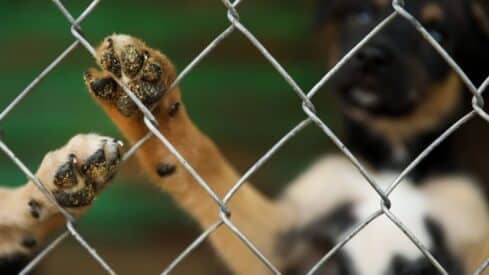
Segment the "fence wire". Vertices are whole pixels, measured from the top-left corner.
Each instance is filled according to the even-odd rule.
[[[236,182],[222,200],[158,129],[158,123],[152,114],[127,86],[120,82],[118,83],[135,103],[144,115],[144,122],[148,130],[148,134],[132,146],[123,157],[123,161],[127,160],[148,140],[152,137],[159,139],[189,172],[220,208],[219,219],[190,244],[161,274],[169,274],[213,232],[222,226],[227,226],[274,274],[282,274],[230,219],[232,211],[227,205],[233,196],[246,181],[251,176],[283,146],[299,132],[313,123],[322,130],[356,167],[379,196],[380,208],[350,231],[345,233],[344,238],[313,266],[308,273],[312,275],[339,250],[371,222],[383,215],[389,218],[400,230],[399,234],[405,234],[437,270],[442,274],[449,274],[417,238],[390,210],[392,203],[389,196],[407,175],[442,142],[464,124],[478,116],[489,122],[489,115],[483,110],[484,104],[482,94],[489,85],[489,77],[477,88],[453,59],[412,15],[405,8],[402,0],[392,0],[393,12],[382,21],[345,55],[306,93],[295,81],[267,49],[240,20],[237,8],[241,1],[221,0],[227,9],[229,26],[205,47],[185,68],[177,77],[170,89],[179,84],[200,62],[232,33],[238,31],[247,38],[284,79],[301,100],[305,118],[286,134],[266,153]],[[472,110],[458,120],[418,155],[384,191],[369,173],[329,127],[318,117],[311,99],[331,78],[345,64],[373,37],[390,23],[395,17],[400,17],[409,22],[419,33],[435,49],[460,77],[465,85],[472,94]],[[108,274],[116,274],[106,261],[86,242],[76,228],[75,220],[64,208],[60,206],[38,178],[15,155],[4,142],[0,140],[0,148],[19,168],[26,176],[36,184],[46,197],[53,202],[66,219],[66,230],[56,238],[39,253],[19,274],[27,274],[53,250],[70,235],[93,257]],[[26,87],[0,114],[0,122],[57,66],[81,45],[95,58],[95,51],[83,34],[80,24],[97,6],[101,0],[93,0],[76,20],[59,0],[51,0],[67,19],[75,40]],[[473,272],[477,275],[482,274],[489,265],[489,257]]]

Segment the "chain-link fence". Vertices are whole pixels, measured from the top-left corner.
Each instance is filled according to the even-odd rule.
[[[340,249],[366,226],[380,216],[385,215],[400,229],[399,234],[405,234],[441,274],[448,274],[444,268],[410,230],[390,210],[392,203],[389,196],[405,177],[409,173],[442,142],[464,124],[478,115],[489,122],[489,115],[483,110],[484,102],[482,94],[489,84],[489,76],[479,87],[475,86],[452,58],[430,35],[420,23],[405,8],[402,0],[392,1],[393,12],[382,21],[372,30],[331,69],[321,78],[313,88],[306,92],[301,88],[275,58],[245,26],[240,20],[237,8],[241,1],[221,0],[228,10],[227,15],[230,25],[209,44],[178,76],[171,87],[176,87],[210,52],[233,32],[240,32],[253,44],[292,88],[302,101],[302,108],[306,117],[283,137],[242,176],[221,200],[212,189],[188,163],[184,158],[158,129],[158,123],[152,114],[127,86],[120,82],[118,83],[136,104],[144,116],[144,122],[148,129],[148,134],[133,146],[123,157],[124,161],[131,157],[147,140],[154,136],[161,141],[206,191],[219,207],[220,211],[219,219],[196,239],[161,273],[168,274],[213,232],[222,226],[228,226],[270,270],[277,275],[281,273],[240,230],[231,220],[232,209],[228,208],[227,203],[247,180],[289,140],[311,123],[316,124],[351,161],[379,196],[379,209],[359,224],[352,230],[311,268],[308,274],[313,274]],[[311,99],[332,76],[374,36],[397,17],[402,17],[414,26],[419,33],[446,61],[459,76],[473,96],[472,110],[458,120],[415,158],[385,190],[380,187],[358,160],[327,125],[317,116]],[[50,193],[36,177],[14,154],[3,141],[0,141],[0,147],[6,154],[39,188],[58,208],[66,219],[66,230],[53,241],[30,262],[20,274],[27,274],[52,250],[70,235],[78,241],[109,274],[117,274],[106,261],[86,242],[75,227],[75,220],[66,210],[59,205]],[[76,20],[59,0],[51,0],[71,24],[71,32],[76,40],[38,75],[0,114],[0,122],[63,60],[79,46],[84,46],[95,58],[95,51],[82,32],[81,23],[99,4],[100,0],[94,0]],[[473,273],[480,274],[489,266],[489,258]]]

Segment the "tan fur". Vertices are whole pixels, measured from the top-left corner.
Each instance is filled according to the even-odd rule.
[[[432,204],[430,210],[432,215],[436,216],[444,228],[451,228],[446,236],[452,249],[458,253],[462,257],[466,259],[466,270],[467,274],[471,273],[486,260],[489,255],[489,233],[489,209],[485,202],[483,193],[472,179],[462,176],[452,177],[437,178],[429,180],[423,185],[422,190],[431,198]]]
[[[476,246],[470,250],[470,252],[466,255],[468,271],[474,271],[478,269],[489,257],[489,232],[486,233],[486,238]],[[480,275],[489,275],[489,269],[487,269]]]
[[[484,10],[481,3],[473,3],[471,8],[474,16],[474,18],[485,34],[489,35],[489,20],[488,16]]]
[[[293,222],[295,226],[305,225],[311,223],[319,217],[323,216],[334,208],[346,203],[357,200],[367,195],[376,195],[372,188],[368,184],[360,173],[358,172],[350,161],[344,157],[339,155],[330,155],[316,161],[312,166],[290,184],[278,202],[284,206],[281,207],[290,209],[288,212],[291,217],[294,217]]]
[[[378,117],[373,117],[362,111],[355,109],[348,110],[348,114],[353,118],[365,124],[378,133],[387,138],[392,144],[397,145],[404,144],[408,142],[419,133],[434,127],[448,115],[453,112],[457,105],[460,98],[460,81],[455,73],[451,73],[443,83],[438,85],[434,85],[428,92],[426,96],[419,105],[414,112],[406,116],[398,118]]]
[[[154,112],[159,124],[159,130],[177,149],[218,195],[222,198],[239,179],[239,175],[223,156],[209,138],[197,129],[186,113],[185,106],[181,104],[178,113],[172,117],[168,114],[171,105],[177,102],[181,102],[180,91],[178,87],[168,92],[164,99],[155,107]],[[197,220],[203,228],[207,228],[214,223],[219,220],[219,208],[211,198],[159,140],[153,137],[137,151],[137,156],[142,167],[155,183],[172,196],[176,202]],[[249,183],[245,183],[229,203],[232,214],[231,221],[275,264],[280,265],[280,260],[274,253],[278,233],[287,223],[287,216],[275,205],[254,189]],[[236,274],[267,274],[267,269],[241,240],[223,225],[209,237],[221,256]],[[140,114],[129,117],[122,115],[110,101],[98,99],[99,103],[130,142],[135,143],[149,131],[144,125]],[[165,67],[165,73],[168,77],[162,80],[167,88],[174,79],[176,74],[169,60],[162,54],[145,46],[140,40],[132,39],[134,44],[144,48]],[[176,165],[176,170],[174,174],[166,177],[160,177],[156,171],[156,167],[160,164],[169,164]],[[116,41],[120,36],[114,35],[112,40]],[[98,50],[99,55],[103,48],[103,44]]]
[[[33,182],[29,181],[24,185],[17,188],[0,188],[0,258],[18,253],[29,254],[37,249],[40,242],[46,238],[49,234],[63,226],[66,222],[64,218],[59,212],[57,208],[40,190]],[[55,174],[61,166],[69,161],[71,154],[75,155],[80,166],[92,155],[101,148],[104,140],[110,140],[110,146],[104,144],[106,157],[112,159],[117,157],[116,145],[112,145],[113,139],[92,134],[76,136],[60,149],[47,153],[36,173],[36,177],[44,184],[48,191],[53,192],[57,190],[68,193],[77,191],[85,187],[87,180],[83,177],[79,177],[77,185],[65,189],[57,186],[53,183]],[[89,209],[90,205],[82,207],[66,208],[70,214],[77,218]],[[32,247],[23,246],[22,241],[27,238],[35,239],[37,244]],[[36,217],[32,213],[30,204],[33,200],[39,206]],[[102,190],[105,184],[100,182],[98,193]]]
[[[307,223],[342,202],[362,197],[368,193],[374,198],[378,197],[349,162],[343,157],[332,156],[321,160],[293,183],[278,203],[268,200],[248,183],[244,184],[229,204],[232,214],[231,220],[279,269],[286,266],[279,250],[279,241],[283,233],[295,226]],[[218,195],[221,199],[238,180],[239,175],[219,151],[215,144],[194,125],[182,104],[177,112],[170,115],[170,110],[175,103],[181,103],[180,90],[177,86],[171,91],[167,91],[162,100],[155,106],[150,106],[159,124],[158,129],[176,148]],[[153,182],[171,195],[177,203],[199,222],[204,230],[219,220],[219,207],[168,150],[157,138],[153,137],[137,151],[137,156],[142,167]],[[388,134],[393,141],[400,142],[410,138],[416,133],[434,126],[453,109],[459,97],[458,91],[459,82],[455,75],[451,75],[442,85],[433,88],[428,97],[415,113],[398,121],[380,118],[374,119],[362,116],[366,123],[373,124],[376,130]],[[217,231],[211,234],[210,239],[220,256],[235,274],[270,274],[268,270],[241,240],[236,237],[228,228],[222,226]],[[147,134],[148,130],[144,124],[142,114],[138,112],[131,115],[123,115],[116,105],[117,99],[99,95],[93,90],[91,85],[101,79],[116,77],[112,73],[92,69],[86,81],[88,87],[95,99],[106,112],[130,142],[134,143]],[[125,35],[111,35],[115,51],[122,51],[118,44],[130,43],[139,47],[142,52],[146,51],[164,67],[163,79],[151,85],[163,84],[167,88],[175,78],[176,72],[167,57],[157,51],[147,47],[143,42]],[[156,168],[163,164],[176,165],[175,173],[168,175],[159,175]],[[457,190],[456,186],[444,192],[431,195],[441,208],[446,201],[436,196],[448,194],[450,190]],[[107,49],[107,43],[103,42],[97,50],[99,59]],[[486,213],[475,202],[473,215]],[[131,79],[121,73],[120,80],[126,84],[139,78]],[[459,200],[464,201],[473,197],[473,193],[469,192]],[[111,92],[118,97],[123,94],[121,87]],[[479,236],[484,229],[477,231],[473,236]],[[467,218],[468,223],[475,220]]]
[[[391,1],[389,0],[374,0],[374,4],[379,8],[384,8],[391,4]]]
[[[449,241],[458,251],[463,251],[469,247],[472,247],[485,237],[486,233],[489,229],[489,210],[486,204],[481,190],[477,187],[476,182],[471,179],[464,176],[446,176],[428,180],[424,184],[421,189],[428,194],[431,199],[433,205],[430,209],[435,216],[440,218],[444,228],[451,228],[451,234],[448,235]]]
[[[442,8],[439,4],[433,3],[428,3],[422,8],[421,15],[421,19],[425,22],[432,22],[442,20],[444,17],[444,12]]]
[[[328,24],[322,27],[319,34],[320,38],[320,43],[321,51],[328,56],[328,62],[327,62],[330,67],[334,66],[337,61],[341,58],[341,52],[338,43],[324,43],[324,41],[334,41],[333,38],[337,36],[337,30],[336,26],[332,23],[328,23]]]

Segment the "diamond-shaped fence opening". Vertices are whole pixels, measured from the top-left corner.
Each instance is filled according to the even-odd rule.
[[[307,274],[313,274],[342,247],[371,222],[383,215],[399,228],[399,234],[405,234],[441,274],[448,274],[445,270],[410,230],[390,210],[391,205],[390,194],[413,169],[442,142],[464,124],[478,115],[489,122],[489,115],[483,109],[484,103],[482,94],[489,84],[489,76],[478,89],[452,58],[408,11],[404,9],[402,1],[396,0],[392,2],[393,12],[377,25],[309,90],[303,90],[253,33],[247,29],[246,24],[239,19],[238,6],[241,1],[221,0],[227,9],[229,26],[201,51],[179,74],[169,90],[177,85],[212,51],[233,32],[238,32],[249,40],[276,71],[290,86],[292,90],[302,101],[302,108],[305,115],[304,119],[293,128],[265,153],[232,187],[221,200],[199,174],[157,128],[157,121],[152,114],[127,86],[120,82],[118,83],[135,103],[144,115],[144,121],[149,133],[131,147],[123,157],[123,161],[128,160],[150,137],[156,137],[182,164],[220,208],[219,219],[209,227],[196,239],[161,273],[167,275],[211,234],[220,227],[227,226],[274,274],[281,273],[240,230],[230,219],[232,211],[227,204],[243,184],[288,141],[307,126],[314,124],[322,130],[354,165],[378,195],[380,204],[378,209],[344,236]],[[438,52],[461,78],[473,97],[473,109],[451,126],[409,164],[386,190],[382,189],[357,159],[327,125],[317,116],[311,99],[325,83],[373,37],[397,17],[400,17],[412,24],[423,38]],[[74,218],[57,203],[50,193],[26,166],[15,155],[4,142],[0,140],[0,148],[19,168],[26,176],[36,184],[46,197],[54,203],[66,219],[66,230],[48,245],[28,264],[20,274],[27,274],[52,250],[71,234],[109,274],[116,274],[113,270],[82,237],[76,228]],[[71,32],[75,40],[24,89],[0,114],[1,122],[37,85],[46,76],[62,61],[70,56],[75,48],[82,46],[94,57],[95,51],[82,32],[81,23],[99,4],[100,0],[95,0],[75,19],[59,0],[51,0],[71,24]],[[473,274],[481,274],[489,264],[488,258]]]

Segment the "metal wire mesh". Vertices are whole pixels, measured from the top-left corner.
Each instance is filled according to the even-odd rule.
[[[452,58],[411,14],[405,9],[402,0],[392,1],[393,12],[373,29],[356,45],[306,93],[266,48],[240,20],[237,8],[241,1],[221,0],[227,9],[227,15],[230,25],[193,59],[178,76],[172,85],[172,88],[179,83],[218,45],[232,33],[237,31],[246,37],[285,80],[302,101],[302,107],[306,117],[282,138],[264,155],[236,182],[222,200],[188,163],[185,159],[157,128],[157,121],[152,114],[127,86],[120,82],[119,84],[135,103],[144,115],[144,122],[148,129],[148,134],[133,146],[123,157],[124,161],[131,157],[143,144],[153,136],[160,140],[190,173],[215,202],[219,206],[220,212],[219,219],[188,246],[161,274],[169,274],[177,266],[213,232],[222,226],[228,226],[270,270],[277,275],[281,273],[240,230],[230,219],[232,209],[228,208],[227,203],[244,183],[289,140],[311,123],[316,124],[351,161],[379,196],[380,205],[378,209],[344,236],[342,240],[311,268],[308,274],[313,274],[329,259],[358,233],[371,222],[384,214],[400,229],[399,234],[405,234],[441,274],[448,274],[447,272],[416,237],[390,210],[392,203],[389,196],[405,177],[428,155],[442,142],[464,124],[478,115],[489,122],[489,115],[483,110],[484,102],[482,94],[489,85],[489,77],[477,88]],[[459,76],[473,96],[472,110],[452,125],[409,164],[386,190],[382,189],[357,159],[326,124],[317,116],[311,99],[327,81],[374,36],[391,22],[395,17],[401,17],[408,21],[432,46],[446,61]],[[66,230],[39,253],[19,274],[28,274],[50,252],[69,236],[73,236],[110,275],[116,273],[107,263],[83,238],[76,228],[74,218],[59,205],[42,183],[15,155],[4,142],[0,140],[0,148],[19,168],[57,207],[66,219]],[[79,24],[93,11],[101,0],[94,0],[76,20],[59,0],[51,0],[69,21],[75,41],[70,45],[29,84],[0,114],[0,122],[62,61],[82,44],[95,58],[95,51],[85,37]],[[489,266],[489,258],[473,273],[480,274]]]

